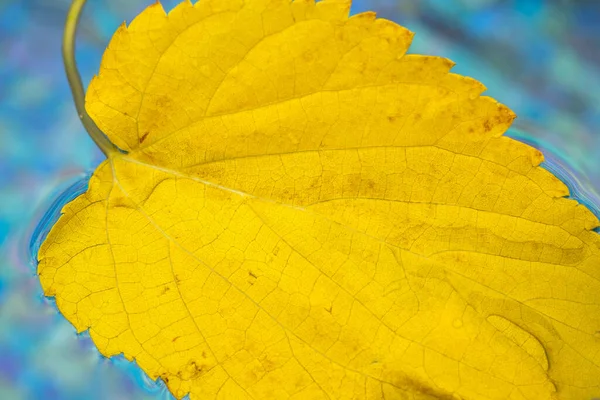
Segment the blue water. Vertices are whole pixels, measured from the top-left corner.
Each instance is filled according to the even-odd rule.
[[[35,271],[34,255],[42,238],[58,215],[61,205],[85,189],[89,175],[102,160],[102,156],[85,134],[74,111],[60,58],[60,41],[68,0],[1,0],[0,9],[0,399],[171,399],[162,382],[150,381],[136,366],[122,357],[104,358],[97,351],[87,334],[77,335],[73,327],[58,313],[52,300],[43,297]],[[543,165],[567,183],[573,195],[598,214],[599,197],[594,188],[600,188],[600,115],[597,106],[600,100],[600,73],[600,4],[593,2],[568,2],[559,7],[558,2],[536,2],[475,0],[450,2],[446,0],[375,0],[354,2],[353,13],[373,8],[382,17],[398,21],[417,33],[410,52],[445,56],[457,62],[454,72],[473,76],[487,85],[489,95],[508,105],[518,114],[520,130],[513,129],[507,134],[543,150],[548,161]],[[89,0],[78,46],[78,59],[85,83],[97,70],[101,56],[111,34],[123,20],[129,19],[154,0]],[[167,10],[178,1],[164,1]]]

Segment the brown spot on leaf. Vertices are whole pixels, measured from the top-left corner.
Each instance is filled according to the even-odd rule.
[[[202,374],[204,367],[203,365],[198,365],[195,361],[191,361],[190,365],[192,373],[192,378],[195,378]]]
[[[403,374],[398,374],[396,377],[392,376],[392,378],[389,382],[394,386],[407,391],[410,393],[418,393],[437,400],[457,400],[451,393],[430,386],[418,380]],[[419,396],[420,399],[423,396]]]
[[[264,355],[259,358],[259,360],[263,367],[266,371],[271,371],[277,368],[277,363],[268,356]]]
[[[139,142],[141,145],[144,142],[149,134],[148,130],[147,132],[146,132],[140,137]]]
[[[487,132],[491,131],[492,127],[491,121],[490,120],[486,120],[484,123],[484,128],[486,133]]]
[[[172,102],[171,96],[163,95],[156,99],[156,106],[160,108],[166,108],[170,106]]]

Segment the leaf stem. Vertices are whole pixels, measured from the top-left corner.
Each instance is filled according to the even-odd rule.
[[[92,139],[104,154],[109,157],[111,153],[119,152],[119,150],[98,127],[85,110],[85,93],[79,72],[76,64],[74,52],[75,48],[75,35],[82,10],[87,0],[73,0],[68,13],[63,37],[62,52],[66,75],[73,97],[76,109],[84,127]]]

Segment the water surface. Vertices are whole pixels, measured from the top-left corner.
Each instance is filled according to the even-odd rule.
[[[85,189],[88,176],[103,158],[81,127],[72,105],[60,58],[60,40],[63,20],[69,0],[2,0],[0,4],[0,193],[0,399],[157,399],[170,397],[161,382],[151,382],[136,366],[120,357],[107,359],[99,355],[87,334],[76,335],[74,329],[57,311],[52,301],[43,297],[32,257],[43,234],[57,216],[62,204]],[[598,213],[599,197],[594,188],[600,188],[600,116],[598,110],[600,91],[589,88],[600,87],[600,54],[591,50],[600,48],[600,9],[596,2],[570,2],[560,8],[559,2],[519,1],[466,0],[450,2],[443,0],[355,1],[353,13],[375,8],[380,16],[399,21],[417,33],[411,52],[446,56],[457,62],[454,72],[473,76],[487,85],[489,95],[508,105],[519,115],[518,126],[507,134],[543,150],[548,160],[544,165],[567,183],[574,195]],[[89,0],[78,50],[78,57],[85,83],[96,72],[103,50],[116,27],[153,1]],[[171,8],[177,1],[164,1],[165,8]]]

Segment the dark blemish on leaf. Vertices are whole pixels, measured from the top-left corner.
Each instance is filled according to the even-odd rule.
[[[308,190],[319,188],[321,185],[321,178],[319,177],[312,179],[309,188],[308,186]]]
[[[410,377],[403,375],[398,374],[395,379],[392,378],[389,383],[398,388],[412,393],[417,392],[423,395],[425,395],[437,400],[456,400],[456,398],[450,393],[428,386],[422,382]]]
[[[360,188],[361,183],[362,179],[360,175],[358,174],[349,174],[346,178],[347,186],[350,188],[357,190]]]
[[[491,131],[492,127],[491,122],[488,120],[486,120],[484,124],[484,128],[486,132],[487,132]]]
[[[204,366],[198,366],[195,361],[193,361],[189,364],[192,368],[193,369],[192,378],[198,377],[202,372],[204,368]]]
[[[142,144],[145,140],[149,134],[148,130],[147,133],[146,131],[140,139],[139,138],[139,143]]]
[[[168,107],[171,105],[172,101],[172,100],[169,96],[165,95],[158,97],[156,101],[156,105],[160,108],[164,107]]]
[[[177,336],[173,338],[172,341],[173,342],[177,341],[180,337],[181,336]]]
[[[331,306],[327,308],[324,308],[327,312],[331,314],[332,312],[332,306]]]
[[[466,253],[462,252],[456,252],[454,253],[450,253],[455,262],[459,263],[463,263],[467,262],[467,257]]]
[[[395,116],[388,116],[387,118],[389,122],[393,122],[396,121],[397,117]]]
[[[259,360],[263,367],[266,371],[270,371],[274,370],[277,366],[277,365],[271,358],[266,355],[262,356],[261,356]]]
[[[248,272],[249,276],[253,277],[253,278],[257,279],[257,277],[250,269]]]

